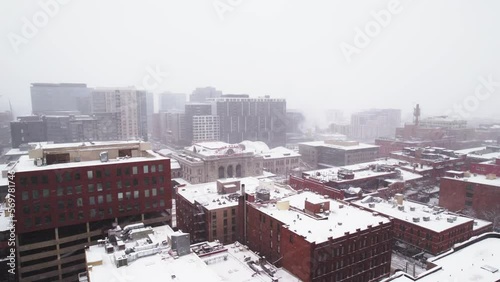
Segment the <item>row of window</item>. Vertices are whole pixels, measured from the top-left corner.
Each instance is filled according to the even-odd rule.
[[[30,191],[22,191],[22,200],[29,200],[31,195],[31,199],[36,200],[41,198],[41,197],[45,198],[50,197],[50,190],[47,188],[43,189],[34,189]],[[59,186],[56,191],[56,196],[61,196],[77,194],[82,194],[82,185],[77,185],[75,186],[69,186],[65,187]],[[106,182],[102,183],[91,183],[87,185],[87,189],[88,193],[100,192],[104,190],[109,191],[111,190],[111,182]],[[116,182],[116,188],[119,189],[125,188],[129,188],[133,185],[134,187],[139,185],[139,180],[135,178],[131,181],[128,179],[124,180],[123,182],[120,180]],[[158,177],[144,178],[143,181],[144,186],[149,187],[149,185],[164,184],[164,179],[163,175]]]
[[[31,176],[29,177],[21,176],[19,182],[20,186],[27,186],[28,182],[32,185],[45,184],[49,184],[49,179],[47,175],[42,175],[40,176]],[[81,173],[78,171],[73,172],[69,171],[64,171],[66,172],[56,173],[56,179],[58,183],[66,182],[70,182],[74,180],[78,181],[82,179]],[[105,169],[88,170],[86,173],[87,179],[91,180],[95,178],[98,179],[111,176],[111,168],[103,168]],[[137,175],[139,172],[139,166],[131,166],[133,167],[116,168],[116,176],[129,175]],[[163,164],[153,165],[142,165],[142,173],[146,174],[150,173],[163,172],[164,168]]]
[[[32,218],[27,216],[23,221],[26,228],[30,228],[36,226],[48,225],[52,224],[53,220],[51,214],[46,216],[41,216]],[[57,217],[57,222],[62,223],[74,221],[75,219],[80,220],[84,219],[84,212],[80,210],[81,211],[75,212],[72,211],[68,212],[60,213]],[[89,219],[109,217],[113,215],[113,207],[104,208],[93,208],[89,210]],[[136,204],[119,205],[118,212],[121,213],[129,212],[133,210],[139,212],[140,208],[139,203],[134,203]],[[158,201],[154,200],[145,202],[145,209],[155,208],[160,207],[165,207],[165,200],[160,200]],[[24,207],[25,212],[29,213],[29,207]]]

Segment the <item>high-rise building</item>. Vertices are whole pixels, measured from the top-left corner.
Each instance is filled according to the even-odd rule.
[[[194,102],[203,103],[208,101],[208,99],[215,98],[222,96],[222,91],[216,90],[216,88],[212,87],[205,87],[203,88],[196,88],[192,93],[190,96],[190,102]]]
[[[103,142],[39,145],[21,158],[12,170],[15,171],[15,195],[16,203],[15,214],[16,262],[19,281],[74,281],[78,273],[86,271],[85,256],[85,246],[96,244],[98,239],[104,239],[107,230],[117,224],[124,225],[140,222],[154,226],[171,223],[172,194],[170,184],[170,163],[168,159],[153,152],[149,143],[136,141],[114,142]]]
[[[63,83],[59,84],[47,83],[33,83],[30,88],[31,92],[32,112],[37,115],[45,114],[46,115],[62,114],[66,113],[77,114],[89,114],[91,109],[90,102],[90,94],[91,90],[86,84],[74,83]]]
[[[11,131],[12,147],[17,148],[22,144],[47,141],[57,143],[65,143],[87,141],[105,141],[118,140],[117,121],[118,113],[97,113],[93,115],[47,116],[32,116],[18,117],[17,121],[11,122]]]
[[[128,88],[101,88],[95,89],[92,93],[92,113],[117,113],[118,137],[122,140],[131,140],[140,138],[144,140],[148,140],[147,127],[147,106],[146,91],[137,90],[132,87]]]
[[[220,116],[221,137],[221,141],[231,143],[238,143],[245,140],[256,141],[261,141],[272,147],[282,146],[286,144],[286,126],[287,122],[286,109],[286,103],[285,99],[275,99],[268,96],[257,98],[251,98],[247,95],[223,95],[222,97],[211,100],[213,104],[214,108],[213,114]]]
[[[181,112],[158,112],[160,113],[155,113],[153,118],[154,126],[152,134],[155,139],[165,144],[173,146],[185,146],[190,144],[186,138],[185,114]]]
[[[371,110],[355,113],[351,115],[351,126],[350,137],[357,140],[366,141],[372,141],[377,138],[382,137],[394,137],[396,128],[401,124],[401,110],[397,109],[373,109]]]
[[[11,111],[6,111],[4,112],[0,112],[0,149],[11,147],[10,130],[10,122],[12,122],[13,118]]]
[[[199,116],[193,116],[193,143],[211,141],[218,141],[220,138],[220,120],[218,116],[210,115],[201,115]]]
[[[185,127],[186,141],[191,145],[194,141],[194,126],[193,121],[195,116],[205,116],[212,115],[212,105],[208,103],[189,103],[185,105]]]
[[[180,111],[184,110],[184,107],[186,103],[186,94],[182,93],[177,93],[166,92],[159,94],[159,111]]]

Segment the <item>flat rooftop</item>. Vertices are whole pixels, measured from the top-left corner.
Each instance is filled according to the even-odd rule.
[[[194,184],[196,185],[189,184],[183,187],[181,187],[177,190],[177,194],[181,196],[193,204],[197,202],[204,206],[208,210],[213,210],[230,207],[237,206],[238,202],[237,198],[229,197],[229,194],[220,195],[217,191],[217,182],[210,182],[208,183]],[[270,192],[271,199],[278,199],[286,195],[290,195],[296,193],[296,191],[286,186],[276,184],[271,180],[265,178],[248,177],[244,178],[231,178],[220,180],[224,182],[240,181],[240,185],[245,184],[245,192],[248,194],[254,194],[261,184],[268,183],[274,187]],[[241,195],[240,187],[238,187],[237,195]]]
[[[99,166],[103,166],[118,163],[130,163],[157,160],[164,160],[168,159],[149,149],[148,143],[139,141],[108,141],[104,142],[86,142],[51,144],[39,144],[33,151],[41,155],[48,154],[54,154],[65,153],[69,154],[68,158],[69,162],[61,163],[35,165],[35,158],[30,158],[30,155],[22,155],[19,159],[14,169],[16,172],[37,171],[80,167]],[[99,158],[98,153],[108,151],[114,155],[118,155],[118,150],[127,150],[129,149],[135,151],[139,156],[118,157],[114,158],[110,156],[106,162],[102,162]],[[75,161],[75,157],[81,158],[81,161]]]
[[[307,142],[299,143],[299,145],[303,145],[315,147],[327,147],[342,150],[346,150],[346,151],[350,150],[371,149],[377,149],[381,146],[362,143],[353,144],[345,145],[338,145],[343,143],[335,144],[331,144],[327,142],[323,141],[313,141],[311,142]],[[345,141],[340,141],[343,142],[347,142]]]
[[[476,220],[451,213],[440,207],[430,207],[421,203],[403,200],[403,210],[400,209],[395,199],[392,199],[388,201],[378,197],[368,196],[360,200],[352,201],[353,204],[360,206],[369,210],[419,226],[439,233],[448,229],[468,222],[472,222],[475,229],[491,224],[491,222]],[[452,222],[448,221],[449,218],[453,218]],[[424,217],[429,219],[428,221],[424,220]],[[413,219],[419,218],[417,222]],[[369,207],[371,203],[373,207]]]
[[[309,192],[305,192],[298,194],[282,198],[279,202],[288,202],[291,208],[287,209],[279,209],[275,203],[252,204],[262,212],[287,225],[289,230],[303,237],[309,242],[322,243],[328,241],[329,237],[337,238],[345,236],[345,232],[356,233],[358,228],[362,230],[367,230],[369,225],[374,227],[380,224],[385,224],[390,222],[388,218],[365,211],[358,208],[333,199],[325,198],[325,196]],[[328,201],[330,206],[329,212],[317,214],[318,219],[308,215],[301,211],[305,208],[305,200],[310,202],[317,203]]]
[[[486,175],[482,175],[476,174],[477,175],[471,174],[469,176],[465,176],[461,178],[447,177],[441,177],[444,179],[450,179],[455,180],[472,183],[487,185],[491,186],[500,187],[500,178],[490,179],[488,179]]]
[[[114,260],[114,254],[107,254],[104,246],[95,245],[86,250],[86,256],[87,264],[93,264],[92,269],[89,273],[89,281],[94,282],[129,281],[147,281],[151,282],[170,281],[184,281],[188,282],[199,281],[217,282],[221,281],[250,282],[272,282],[272,278],[256,263],[252,263],[255,269],[250,268],[248,262],[259,262],[259,257],[245,246],[238,243],[223,246],[216,242],[206,242],[201,244],[191,245],[192,252],[186,255],[178,256],[172,251],[170,244],[162,246],[156,254],[140,257],[124,266],[117,267]],[[164,242],[173,232],[169,226],[153,227],[154,234],[147,237],[154,242]],[[275,272],[273,276],[281,281],[299,281],[298,279],[283,269],[279,269],[267,263],[266,266],[270,268]],[[213,252],[197,254],[194,250],[203,245],[215,247]],[[142,244],[143,238],[136,240],[125,241],[125,248],[132,248]]]
[[[498,250],[500,250],[500,233],[486,233],[476,237],[473,237],[467,241],[456,245],[453,249],[439,256],[427,260],[437,265],[416,277],[412,277],[408,274],[398,272],[391,277],[382,281],[403,282],[415,281],[422,282],[451,281],[500,281],[500,260]]]

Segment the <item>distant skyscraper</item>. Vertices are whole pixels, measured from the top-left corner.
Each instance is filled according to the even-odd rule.
[[[210,141],[220,141],[220,120],[218,116],[210,115],[201,115],[199,116],[193,116],[193,143],[203,142]]]
[[[212,99],[214,110],[214,115],[220,116],[221,137],[221,141],[229,143],[238,143],[245,140],[265,142],[269,147],[283,146],[286,142],[286,125],[287,121],[286,110],[286,103],[285,99],[275,99],[268,96],[257,98],[251,98],[247,95],[224,95],[219,98]]]
[[[91,89],[86,86],[86,84],[66,83],[57,84],[47,83],[33,83],[30,88],[31,94],[32,110],[33,114],[45,114],[45,115],[70,113],[75,114],[90,114],[90,95]]]
[[[196,88],[192,93],[190,96],[190,102],[198,102],[202,103],[207,101],[208,99],[213,98],[217,98],[221,96],[222,96],[222,91],[216,90],[216,88],[212,87],[205,87],[203,88]]]
[[[195,116],[203,116],[212,115],[212,105],[208,103],[189,103],[185,105],[185,129],[186,139],[189,143],[190,144],[192,143],[194,139],[193,126],[193,120]]]
[[[142,91],[131,88],[101,88],[93,90],[92,94],[92,113],[117,113],[118,137],[122,140],[128,140],[142,138],[143,140],[147,140],[147,106],[146,91]]]
[[[368,141],[372,141],[377,138],[382,137],[394,137],[395,135],[396,128],[400,126],[401,122],[401,110],[397,109],[373,109],[352,114],[351,119],[351,124],[350,137],[357,140]]]
[[[159,95],[159,110],[162,111],[170,111],[175,110],[180,111],[184,110],[184,107],[186,103],[186,94],[182,93],[177,93],[165,92],[160,94]]]

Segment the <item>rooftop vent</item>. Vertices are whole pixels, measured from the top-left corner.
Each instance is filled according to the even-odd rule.
[[[341,209],[345,206],[342,204],[341,204],[339,205],[339,209]]]

